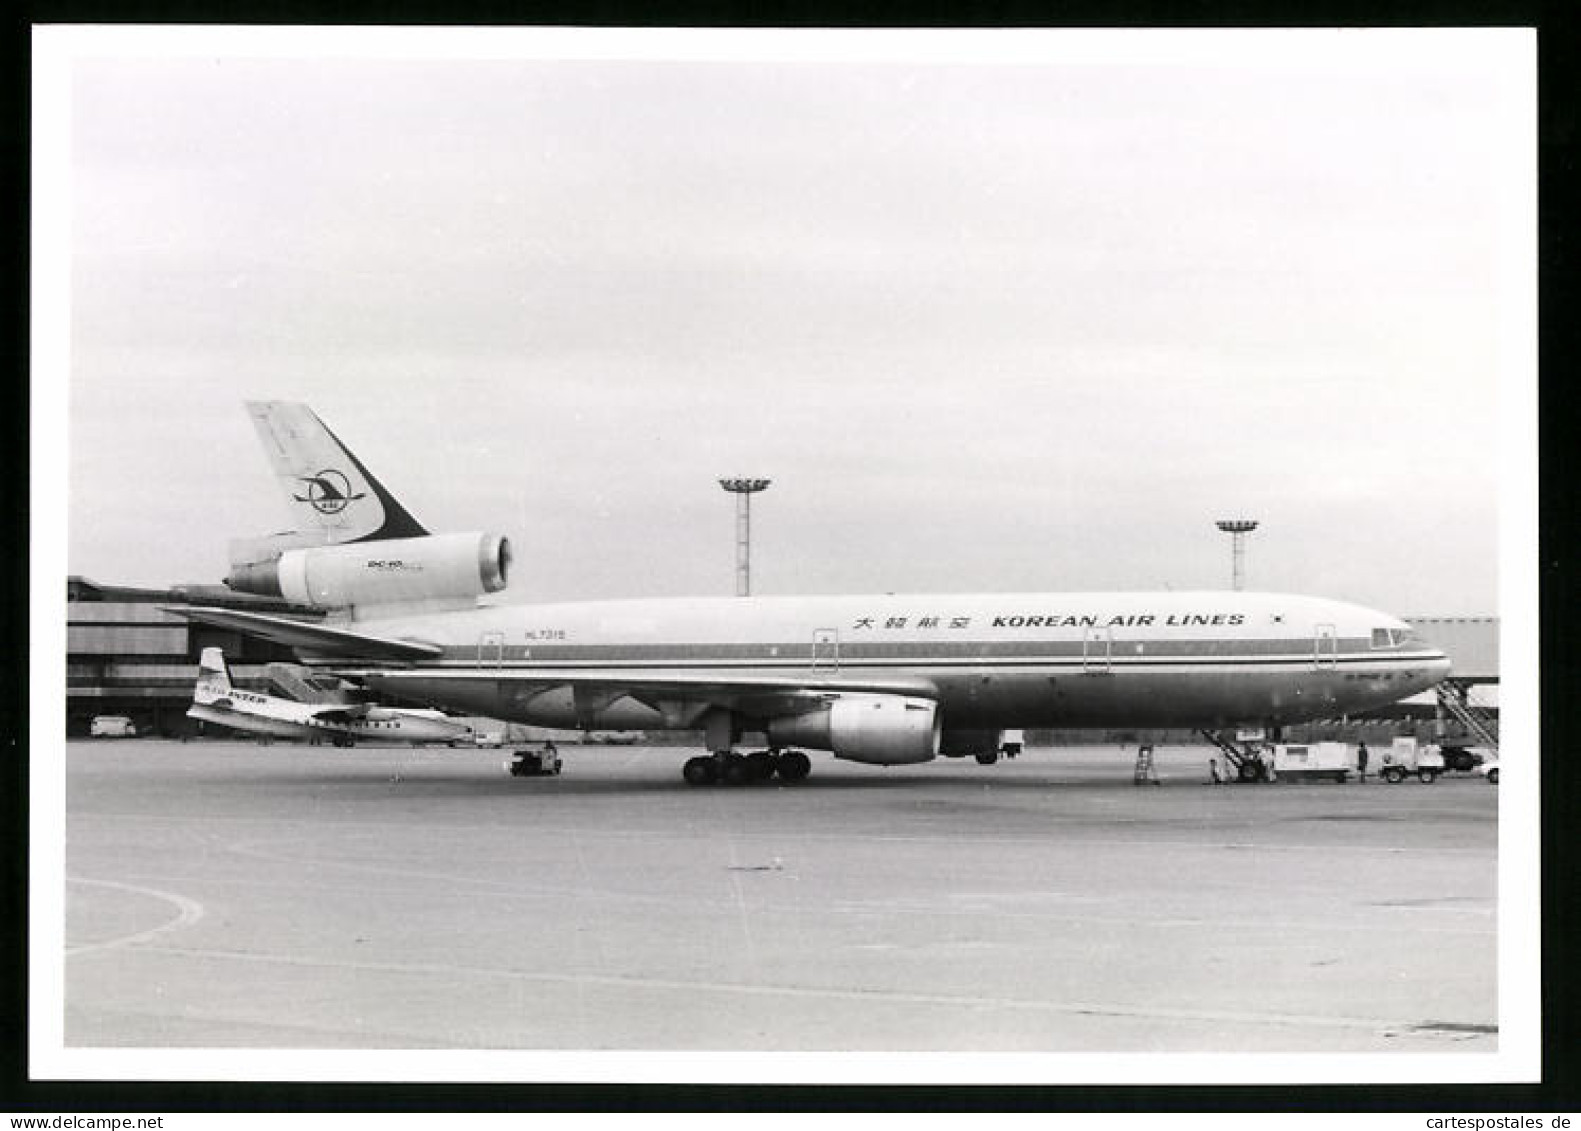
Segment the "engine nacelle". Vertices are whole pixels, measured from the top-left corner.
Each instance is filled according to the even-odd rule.
[[[271,561],[237,565],[224,583],[234,590],[279,598],[322,608],[465,601],[506,588],[511,554],[508,540],[501,535],[470,533],[352,543],[286,551]]]
[[[932,760],[939,751],[940,725],[936,702],[931,699],[884,694],[843,694],[815,712],[775,719],[768,724],[767,737],[772,745],[797,745],[832,751],[836,757],[857,762],[886,765],[918,763]]]
[[[942,731],[939,753],[947,757],[962,757],[993,753],[997,754],[1001,750],[1005,731],[997,729],[969,729],[949,728]]]

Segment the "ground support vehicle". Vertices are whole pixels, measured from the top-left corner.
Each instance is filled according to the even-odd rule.
[[[537,750],[519,750],[514,753],[513,761],[504,763],[504,767],[511,776],[526,777],[555,776],[560,774],[562,765],[557,749],[552,742]]]
[[[1329,780],[1339,783],[1345,783],[1356,768],[1355,749],[1347,743],[1326,741],[1301,744],[1274,744],[1273,749],[1273,767],[1275,779],[1282,781]]]
[[[1391,746],[1383,751],[1378,773],[1386,783],[1396,784],[1413,775],[1421,782],[1431,784],[1444,771],[1445,761],[1438,747],[1432,744],[1420,744],[1412,737],[1397,737]]]
[[[1272,766],[1264,729],[1241,729],[1233,734],[1202,727],[1198,733],[1218,749],[1235,773],[1229,780],[1243,782],[1265,782],[1269,780]],[[1214,759],[1213,780],[1220,780],[1216,759]]]
[[[1487,747],[1440,744],[1440,751],[1444,758],[1446,771],[1475,772],[1484,762],[1497,758]]]

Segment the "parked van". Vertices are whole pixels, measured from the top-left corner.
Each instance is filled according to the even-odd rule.
[[[130,718],[123,715],[103,715],[92,718],[90,726],[90,737],[121,738],[135,737],[137,732]]]

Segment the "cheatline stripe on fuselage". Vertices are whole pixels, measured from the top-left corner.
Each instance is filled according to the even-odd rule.
[[[1267,670],[1357,668],[1386,672],[1409,670],[1440,658],[1435,656],[1377,658],[1353,656],[1315,657],[1310,653],[1300,656],[1246,658],[1224,657],[1177,658],[1102,656],[1039,659],[1027,658],[928,659],[924,658],[841,658],[839,662],[810,663],[805,657],[755,660],[748,663],[728,660],[616,661],[478,661],[474,658],[398,670],[413,676],[428,671],[496,672],[528,675],[535,671],[650,671],[668,669],[683,671],[743,668],[791,672],[826,673],[862,668],[911,668],[953,670],[991,668],[1031,672],[1046,668],[1086,670],[1108,667],[1139,671],[1207,671],[1261,669]]]
[[[1044,658],[1063,655],[1076,657],[1106,651],[1162,657],[1312,656],[1319,651],[1311,636],[1262,640],[1161,640],[1101,638],[1062,641],[882,642],[844,640],[816,646],[817,657],[862,658],[913,657],[924,659]],[[501,639],[442,645],[445,657],[527,660],[547,662],[608,657],[613,661],[721,660],[768,661],[810,657],[814,652],[805,639],[794,642],[648,644],[580,644],[558,643],[505,644]],[[1431,649],[1408,652],[1370,648],[1365,638],[1344,638],[1323,642],[1322,654],[1370,657],[1385,660],[1407,656],[1441,660],[1442,654]]]

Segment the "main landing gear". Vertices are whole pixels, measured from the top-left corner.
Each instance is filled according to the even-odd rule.
[[[694,786],[711,785],[720,782],[730,785],[741,785],[766,781],[776,776],[784,783],[798,782],[807,777],[811,768],[810,759],[801,751],[766,750],[747,754],[724,752],[694,757],[686,761],[683,767],[683,776],[687,783]]]

